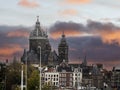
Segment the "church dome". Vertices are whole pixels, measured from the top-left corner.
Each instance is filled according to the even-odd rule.
[[[47,37],[47,35],[41,27],[40,25],[39,18],[37,15],[37,19],[36,23],[35,28],[30,34],[30,39],[46,39]]]

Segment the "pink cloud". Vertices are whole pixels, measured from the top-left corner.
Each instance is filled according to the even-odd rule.
[[[68,10],[64,10],[60,12],[60,15],[73,15],[71,16],[76,15],[78,14],[78,11],[74,9],[66,9]]]
[[[24,30],[19,31],[21,30],[18,30],[14,31],[8,32],[7,36],[10,37],[23,37],[28,38],[29,34],[27,31],[22,31]]]
[[[50,36],[52,39],[57,39],[61,37],[62,33],[62,31],[64,31],[65,35],[68,37],[81,37],[79,36],[83,34],[83,33],[76,30],[59,30],[60,31],[52,32]]]
[[[83,4],[90,3],[92,1],[90,0],[65,0],[65,2],[63,3],[70,4]]]
[[[38,7],[39,5],[37,2],[28,0],[20,0],[20,2],[18,4],[21,6],[31,8]]]
[[[6,57],[11,56],[15,53],[18,52],[22,52],[23,50],[23,49],[20,45],[16,44],[10,44],[8,45],[3,46],[5,47],[0,47],[0,56],[5,56]]]

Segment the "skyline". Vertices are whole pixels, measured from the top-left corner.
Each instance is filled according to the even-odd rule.
[[[96,63],[101,63],[105,64],[105,67],[110,68],[114,66],[120,66],[120,33],[120,12],[117,11],[120,9],[120,2],[119,0],[113,1],[115,0],[105,0],[107,1],[101,0],[55,0],[50,2],[49,0],[20,0],[18,1],[14,0],[10,1],[8,0],[7,4],[5,1],[1,1],[0,6],[1,13],[0,20],[0,53],[0,60],[10,59],[14,56],[16,56],[20,57],[24,49],[29,47],[28,44],[29,40],[28,39],[30,31],[34,29],[34,27],[36,20],[36,16],[39,16],[39,19],[42,27],[47,30],[49,36],[50,42],[52,45],[52,49],[57,51],[57,47],[61,37],[62,31],[64,31],[69,45],[69,59],[71,62],[75,62],[79,60],[79,59],[82,61],[84,57],[84,53],[86,50],[87,58],[89,64]]]

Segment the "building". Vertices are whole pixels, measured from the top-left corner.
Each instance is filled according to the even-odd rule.
[[[48,57],[51,51],[51,46],[49,42],[47,32],[46,32],[41,28],[39,20],[39,17],[37,17],[37,19],[34,30],[30,33],[29,40],[29,51],[27,53],[27,57],[28,63],[30,63],[34,64],[39,63],[40,58],[40,54],[41,54],[41,58],[42,62],[43,65],[47,64],[48,60]],[[26,59],[25,54],[27,52],[24,52],[22,58],[21,59],[24,63],[25,61],[25,57]]]
[[[29,49],[27,52],[25,49],[21,58],[21,61],[25,63],[26,59],[28,63],[31,64],[39,64],[40,60],[41,57],[41,61],[42,65],[46,65],[53,66],[59,65],[64,59],[67,63],[68,61],[68,45],[66,41],[65,35],[63,32],[62,37],[60,43],[58,46],[58,56],[55,50],[53,51],[51,51],[51,46],[49,42],[49,38],[48,37],[47,32],[45,32],[41,26],[39,21],[39,17],[37,17],[37,20],[35,24],[34,30],[30,33],[29,40]]]
[[[59,72],[59,82],[60,88],[73,88],[73,72]]]
[[[72,89],[73,87],[76,88],[81,86],[82,80],[82,69],[78,69],[76,68],[73,73],[71,70],[71,72],[67,72],[64,70],[61,72],[56,71],[55,67],[54,69],[53,67],[52,69],[50,69],[42,73],[42,84],[44,85],[48,84],[47,85],[55,86],[59,88],[61,88]]]
[[[81,86],[82,82],[82,70],[79,66],[78,68],[74,68],[73,75],[73,87],[76,87],[77,88]]]
[[[120,67],[113,67],[111,79],[111,86],[114,88],[120,88]]]
[[[57,72],[44,72],[43,74],[42,72],[43,81],[41,81],[45,83],[43,84],[45,84],[58,87],[59,85],[59,73]]]
[[[65,36],[63,31],[62,37],[60,43],[58,47],[59,59],[59,63],[61,63],[64,59],[68,64],[68,47],[69,49]]]

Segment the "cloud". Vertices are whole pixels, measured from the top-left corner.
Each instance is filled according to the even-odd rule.
[[[29,28],[25,27],[17,26],[0,26],[0,44],[1,42],[0,47],[0,59],[4,60],[7,59],[12,59],[14,55],[18,55],[16,56],[20,57],[22,53],[24,48],[28,48],[28,35],[30,31]]]
[[[67,4],[85,4],[91,2],[91,0],[65,0],[64,3]]]
[[[26,30],[22,31],[24,30],[14,30],[16,31],[11,31],[7,33],[7,37],[24,37],[28,38],[29,34],[28,31],[24,31]]]
[[[35,0],[32,1],[28,0],[19,0],[21,1],[17,4],[24,7],[33,8],[38,7],[40,5],[36,2],[35,1]]]
[[[108,64],[103,62],[108,62],[109,64],[109,60],[111,63],[112,59],[114,62],[116,59],[116,62],[120,60],[120,54],[119,56],[120,50],[120,46],[115,44],[110,44],[102,42],[101,38],[99,37],[71,37],[69,38],[68,36],[67,41],[68,43],[70,48],[74,48],[76,50],[69,51],[69,60],[74,62],[73,60],[77,61],[80,60],[82,62],[84,58],[85,54],[84,56],[84,51],[86,51],[87,57],[87,61],[90,62],[94,62],[92,63],[98,62],[103,63],[105,65],[109,66],[107,65]],[[114,63],[114,65],[116,64],[117,66],[117,63]]]
[[[88,30],[90,34],[91,33],[99,36],[102,38],[103,42],[107,43],[111,43],[109,44],[114,43],[117,42],[120,46],[120,35],[119,37],[120,31],[120,27],[117,26],[111,23],[103,23],[89,20],[87,24],[87,28],[90,30]]]
[[[107,43],[111,43],[109,44],[114,43],[115,43],[120,45],[120,30],[117,30],[113,32],[107,32],[109,33],[105,32],[100,32],[102,40],[103,40],[103,42]]]
[[[55,39],[59,38],[62,34],[64,32],[67,36],[68,37],[78,37],[82,35],[83,34],[84,26],[82,24],[78,24],[73,22],[57,22],[49,28],[50,33],[50,37],[54,39]],[[81,29],[81,30],[80,31],[80,29]]]
[[[78,11],[74,9],[65,9],[67,10],[60,11],[59,14],[62,15],[71,15],[71,16],[79,14],[78,13]]]
[[[70,30],[72,31],[68,30],[64,30],[64,34],[68,36],[66,37],[80,37],[81,34],[82,33],[75,30]],[[54,39],[60,38],[63,33],[63,30],[58,31],[60,32],[54,32],[49,36]]]
[[[23,49],[20,45],[16,44],[10,44],[8,45],[3,46],[5,47],[0,48],[0,56],[11,56],[15,54],[16,52],[20,52],[24,50]]]
[[[73,37],[88,36],[97,36],[101,37],[101,38],[104,43],[110,43],[108,44],[114,43],[118,43],[120,46],[120,27],[117,26],[112,23],[108,22],[108,23],[99,22],[90,20],[88,20],[86,25],[84,24],[72,22],[57,22],[53,25],[51,26],[49,30],[52,38],[57,39],[55,38],[59,38],[63,31],[65,32],[68,37]]]

